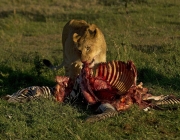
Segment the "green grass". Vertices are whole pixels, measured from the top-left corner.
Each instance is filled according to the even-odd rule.
[[[63,0],[60,1],[56,0],[25,0],[12,0],[14,1],[1,0],[0,5],[0,95],[10,94],[24,87],[35,85],[42,85],[55,86],[54,79],[56,75],[63,75],[65,70],[61,70],[53,72],[42,65],[41,60],[44,58],[51,60],[54,64],[59,64],[62,60],[62,52],[61,35],[63,26],[71,19],[83,19],[91,23],[95,23],[103,32],[105,36],[108,48],[107,55],[107,60],[119,60],[126,61],[130,59],[133,60],[138,70],[138,82],[143,82],[145,87],[149,88],[151,93],[155,95],[166,94],[174,94],[178,96],[180,91],[179,85],[180,81],[180,17],[179,12],[180,2],[176,0],[172,1],[166,0],[160,0],[156,1],[150,0],[131,0],[127,1],[127,6],[125,6],[126,1],[120,0],[112,1],[114,0],[82,0]],[[61,139],[94,140],[98,139],[102,140],[115,139],[143,139],[156,139],[180,139],[180,109],[176,110],[143,112],[135,106],[118,116],[110,119],[92,124],[87,124],[82,121],[93,112],[84,107],[65,104],[60,104],[47,99],[42,99],[38,101],[34,101],[22,104],[10,104],[3,100],[0,100],[0,139],[23,139]]]

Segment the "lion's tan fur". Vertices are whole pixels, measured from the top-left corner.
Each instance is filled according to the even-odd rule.
[[[82,66],[82,62],[92,62],[94,59],[94,63],[105,62],[106,60],[106,44],[103,33],[101,31],[95,24],[88,24],[86,21],[82,20],[71,20],[64,26],[62,35],[63,53],[63,64],[65,67],[65,75],[68,76],[73,79],[80,73],[80,70]]]

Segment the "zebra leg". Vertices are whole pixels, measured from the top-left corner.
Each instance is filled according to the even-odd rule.
[[[93,115],[90,116],[85,119],[85,122],[91,122],[89,123],[95,122],[106,119],[107,118],[109,118],[117,115],[118,113],[112,105],[108,103],[103,103],[105,104],[102,104],[99,106],[97,111],[102,112],[101,114]]]
[[[79,83],[79,79],[78,77],[74,83],[72,90],[69,94],[68,97],[67,95],[64,101],[66,103],[68,103],[73,104],[78,102],[82,97],[82,95]]]
[[[180,107],[180,98],[177,98],[171,95],[167,95],[163,97],[161,97],[163,98],[159,100],[154,102],[152,107],[155,109],[165,110],[168,109],[178,109],[176,108]]]
[[[151,108],[159,110],[173,109],[177,109],[180,105],[180,98],[178,98],[172,95],[162,95],[158,96],[151,96],[145,99],[144,101],[146,101],[150,102],[150,106],[144,109],[144,111],[147,111]]]
[[[37,86],[32,86],[30,87],[24,88],[20,90],[19,90],[11,95],[6,95],[4,99],[8,101],[9,102],[13,103],[17,103],[18,102],[23,103],[28,101],[37,99],[41,97],[48,98],[52,98],[53,88],[46,86],[41,86],[43,87]]]

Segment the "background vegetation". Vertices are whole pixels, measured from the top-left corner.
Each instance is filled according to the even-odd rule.
[[[174,94],[178,96],[180,91],[179,83],[180,83],[180,22],[180,1],[176,0],[112,0],[51,0],[0,0],[0,96],[10,94],[24,87],[35,85],[43,85],[54,86],[54,79],[55,75],[64,75],[64,70],[53,72],[43,66],[41,60],[44,58],[51,60],[54,64],[59,64],[62,60],[62,54],[61,35],[63,26],[71,19],[83,19],[91,23],[95,23],[103,32],[105,36],[108,48],[107,55],[107,60],[119,60],[126,61],[130,59],[133,60],[138,70],[138,82],[142,81],[145,87],[149,88],[151,93],[155,95],[166,94]],[[34,101],[22,104],[10,104],[3,100],[0,100],[0,139],[5,139],[9,140],[18,139],[65,139],[92,140],[97,139],[102,140],[129,139],[127,140],[143,139],[180,139],[180,110],[174,110],[143,112],[134,105],[131,109],[116,117],[92,124],[83,123],[83,119],[93,113],[79,106],[61,104],[43,99],[38,101]]]

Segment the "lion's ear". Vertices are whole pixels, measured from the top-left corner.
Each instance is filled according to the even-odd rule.
[[[89,28],[89,32],[90,36],[94,38],[94,37],[98,37],[99,32],[98,34],[99,31],[98,28],[93,29],[95,30],[90,30]]]
[[[80,38],[80,36],[76,33],[74,33],[73,36],[73,40],[76,44]]]
[[[99,30],[95,24],[92,24],[90,25],[88,30],[91,37],[98,37],[99,31]]]

